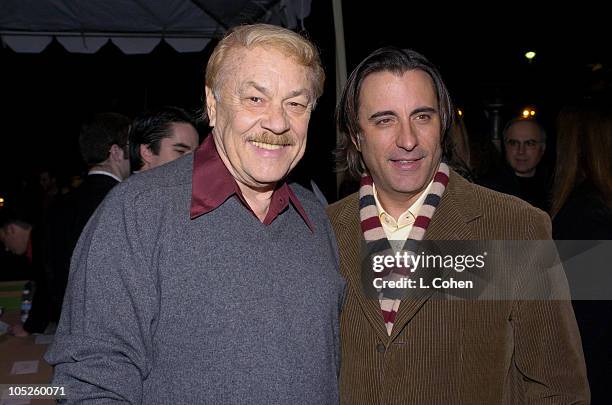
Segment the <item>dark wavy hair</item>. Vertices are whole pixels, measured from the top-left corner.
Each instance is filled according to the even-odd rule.
[[[368,75],[379,72],[388,71],[399,75],[412,70],[420,70],[426,73],[432,78],[436,92],[441,120],[441,131],[443,145],[447,139],[446,135],[450,128],[454,117],[453,105],[448,91],[437,68],[426,58],[417,52],[409,49],[402,49],[394,47],[384,47],[373,52],[362,61],[352,72],[344,88],[336,110],[336,119],[337,127],[341,135],[338,147],[335,152],[337,171],[347,171],[354,178],[358,178],[365,169],[361,155],[352,141],[361,138],[361,128],[359,124],[358,115],[360,101],[359,97],[363,82]]]
[[[123,115],[113,112],[97,113],[82,126],[79,138],[79,145],[82,157],[85,162],[89,167],[104,162],[108,157],[110,152],[110,148],[115,144],[124,150],[125,156],[127,159],[127,147],[128,130],[130,123],[130,119]]]
[[[178,107],[170,106],[166,106],[158,110],[140,115],[132,123],[129,133],[130,165],[132,171],[140,170],[144,164],[140,151],[140,145],[147,145],[155,155],[159,154],[162,139],[172,136],[171,125],[174,123],[184,123],[189,124],[196,128],[196,124],[194,118],[186,111]]]

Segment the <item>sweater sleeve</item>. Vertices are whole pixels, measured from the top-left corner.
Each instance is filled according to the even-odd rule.
[[[543,212],[535,211],[528,220],[532,223],[529,236],[533,241],[531,252],[526,252],[526,256],[531,256],[534,264],[527,272],[521,291],[529,295],[518,302],[511,318],[515,341],[515,366],[522,377],[522,393],[521,404],[588,404],[590,395],[580,337],[572,307],[566,278],[550,237],[551,231],[550,220]]]
[[[152,342],[159,299],[153,272],[148,264],[147,254],[141,242],[142,232],[139,228],[135,206],[128,196],[121,192],[124,188],[112,191],[94,214],[82,234],[72,257],[69,281],[59,326],[53,343],[44,358],[54,367],[53,384],[66,386],[67,403],[100,403],[117,402],[140,403],[142,396],[142,383],[151,370]]]

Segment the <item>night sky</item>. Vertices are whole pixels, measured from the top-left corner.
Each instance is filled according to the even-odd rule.
[[[348,72],[372,50],[384,45],[410,47],[424,54],[438,66],[456,102],[474,122],[473,131],[482,131],[486,126],[485,110],[488,103],[501,101],[504,120],[518,114],[524,105],[534,105],[545,124],[551,128],[558,109],[566,102],[585,92],[602,72],[610,69],[612,56],[608,22],[600,21],[606,14],[600,7],[581,3],[570,8],[539,10],[528,4],[501,6],[496,1],[487,6],[468,8],[456,6],[452,8],[437,2],[409,2],[367,2],[343,1]],[[32,174],[40,167],[51,166],[66,174],[77,173],[83,169],[78,155],[77,136],[82,121],[93,112],[113,110],[132,116],[146,109],[171,103],[191,110],[201,108],[203,69],[211,48],[195,54],[179,54],[163,42],[149,55],[125,55],[110,42],[95,55],[70,54],[54,41],[42,54],[16,54],[9,48],[0,48],[0,84],[4,105],[0,112],[2,127],[0,142],[0,192],[13,188],[19,179]],[[332,200],[335,177],[332,171],[331,151],[335,141],[333,114],[335,101],[334,34],[331,4],[326,1],[313,0],[311,15],[304,23],[309,36],[320,48],[328,77],[326,91],[312,117],[308,151],[295,177],[306,178],[309,173]],[[536,51],[537,57],[529,64],[523,55],[528,50]],[[604,67],[597,73],[591,73],[592,66],[599,63]]]

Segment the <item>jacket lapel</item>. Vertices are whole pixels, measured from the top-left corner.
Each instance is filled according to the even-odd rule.
[[[470,188],[473,186],[451,169],[449,183],[436,210],[425,235],[425,240],[466,240],[475,239],[469,223],[473,220],[477,220],[481,215],[479,204]],[[435,290],[420,290],[420,294],[413,299],[406,299],[401,302],[390,338],[392,342],[401,332],[405,326],[431,297]],[[447,273],[439,274],[442,278]]]
[[[338,243],[341,259],[341,265],[344,271],[348,284],[348,288],[352,289],[365,316],[381,341],[385,342],[389,338],[382,317],[379,301],[377,299],[368,297],[364,292],[362,277],[362,266],[361,259],[363,255],[362,249],[366,247],[359,221],[358,197],[355,193],[349,200],[340,215],[338,223],[341,228],[338,232]]]

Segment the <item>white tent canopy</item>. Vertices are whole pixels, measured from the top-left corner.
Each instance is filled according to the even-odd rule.
[[[212,38],[217,38],[229,28],[243,23],[264,22],[294,29],[301,28],[302,20],[309,15],[311,0],[3,0],[0,15],[0,37],[2,42],[18,53],[40,53],[55,39],[67,50],[74,53],[95,53],[110,40],[126,54],[145,54],[150,52],[163,40],[179,52],[200,52]]]

